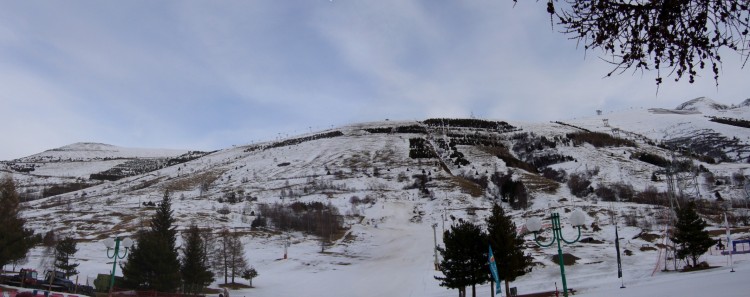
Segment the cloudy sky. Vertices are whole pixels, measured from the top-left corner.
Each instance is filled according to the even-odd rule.
[[[548,121],[593,115],[597,109],[608,111],[639,107],[673,107],[687,100],[704,95],[724,104],[738,103],[750,97],[749,70],[743,70],[738,55],[726,55],[718,90],[709,72],[695,83],[666,81],[657,94],[653,73],[630,73],[602,79],[611,67],[594,52],[585,52],[551,27],[544,3],[521,1],[514,9],[512,0],[451,1],[447,0],[352,0],[140,1],[0,1],[0,129],[3,135],[0,160],[8,160],[77,142],[100,142],[119,146],[211,150],[309,132],[352,123],[383,120],[419,120],[431,117],[473,117],[514,121]]]

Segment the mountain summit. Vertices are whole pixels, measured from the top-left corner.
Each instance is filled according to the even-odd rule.
[[[676,110],[686,110],[703,111],[707,109],[716,110],[724,110],[729,108],[729,106],[716,102],[706,97],[699,97],[688,101],[681,104],[676,107]]]

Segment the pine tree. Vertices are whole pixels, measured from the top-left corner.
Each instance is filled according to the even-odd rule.
[[[466,296],[465,286],[472,286],[472,296],[476,296],[475,285],[484,283],[489,280],[489,275],[487,265],[487,246],[485,238],[480,227],[464,220],[457,224],[452,226],[450,230],[445,231],[443,238],[444,248],[440,247],[438,249],[441,254],[442,258],[440,265],[440,269],[444,276],[435,278],[441,281],[440,286],[459,290],[459,296]]]
[[[214,280],[214,274],[209,270],[205,245],[201,233],[203,232],[196,226],[192,224],[184,235],[185,246],[183,249],[183,255],[180,270],[182,274],[185,287],[185,292],[189,294],[192,293],[196,294],[199,293]]]
[[[488,242],[492,247],[498,270],[499,279],[505,280],[506,293],[509,289],[509,282],[513,281],[519,276],[531,271],[532,257],[524,254],[524,240],[522,236],[516,232],[517,229],[510,216],[505,214],[503,209],[500,205],[494,204],[491,215],[486,218]]]
[[[247,269],[242,273],[242,278],[247,279],[249,282],[249,286],[252,287],[253,287],[252,280],[256,277],[260,275],[254,267],[251,267]]]
[[[180,264],[177,249],[175,245],[176,237],[176,230],[173,226],[174,220],[169,193],[167,190],[151,221],[150,229],[137,233],[136,244],[129,253],[128,260],[122,268],[126,284],[132,288],[141,289],[151,289],[163,292],[172,292],[179,288],[181,280],[180,271]]]
[[[80,265],[77,263],[71,263],[70,258],[78,251],[77,246],[76,240],[71,237],[66,237],[61,240],[59,240],[55,246],[55,261],[54,265],[55,269],[63,272],[66,278],[68,278],[73,275],[78,274],[78,271],[75,269]]]
[[[692,259],[693,266],[697,266],[699,257],[710,249],[709,248],[715,244],[715,240],[711,239],[708,233],[705,229],[708,225],[696,212],[694,202],[690,202],[688,205],[680,209],[677,213],[677,221],[675,225],[675,231],[673,235],[670,239],[679,246],[676,252],[676,256],[680,259],[684,259],[689,257],[688,262]]]
[[[29,249],[35,245],[37,241],[32,230],[24,228],[25,220],[19,216],[20,206],[20,200],[13,179],[9,176],[4,176],[0,181],[0,212],[0,267],[6,266],[5,265],[25,258]]]

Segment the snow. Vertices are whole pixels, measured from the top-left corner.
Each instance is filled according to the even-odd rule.
[[[147,201],[159,202],[165,187],[172,187],[173,206],[180,231],[192,223],[218,231],[223,228],[248,230],[258,203],[321,202],[334,204],[346,218],[347,234],[322,253],[316,237],[296,232],[251,232],[242,239],[248,261],[261,275],[252,281],[255,288],[231,291],[231,296],[455,296],[457,292],[439,286],[434,268],[433,224],[437,224],[437,243],[441,244],[443,230],[452,224],[450,216],[481,223],[489,211],[482,209],[471,215],[466,208],[488,208],[493,202],[485,197],[473,197],[459,189],[454,178],[432,160],[422,161],[408,158],[410,137],[426,137],[420,134],[370,134],[362,130],[369,127],[392,127],[417,123],[390,121],[358,124],[339,128],[344,136],[303,142],[295,145],[264,149],[265,143],[229,148],[188,162],[145,174],[102,183],[86,189],[26,203],[23,215],[38,234],[54,229],[60,234],[70,234],[82,240],[75,258],[80,264],[80,280],[93,280],[97,274],[108,274],[112,267],[102,243],[107,238],[132,235],[154,211],[141,204]],[[582,237],[594,239],[592,243],[563,244],[562,250],[581,259],[566,268],[568,286],[577,290],[576,296],[747,296],[750,255],[734,255],[736,273],[729,273],[727,259],[713,250],[700,259],[717,268],[687,273],[663,272],[663,254],[655,248],[661,239],[650,241],[637,236],[644,231],[662,238],[664,210],[653,206],[575,198],[563,184],[555,193],[535,192],[533,203],[527,211],[508,209],[519,229],[531,215],[542,218],[543,229],[549,227],[546,217],[553,211],[561,213],[564,237],[571,240],[577,234],[568,222],[569,212],[579,207],[586,213]],[[711,122],[704,116],[726,114],[747,118],[750,107],[715,110],[702,105],[693,112],[661,112],[651,109],[633,109],[564,122],[595,131],[610,132],[611,126],[656,140],[689,134],[699,129],[711,129],[729,137],[736,137],[747,143],[750,133],[745,129]],[[13,173],[13,177],[23,185],[42,184],[47,180],[82,178],[124,162],[121,158],[159,158],[179,156],[188,150],[131,149],[101,144],[80,143],[20,159],[26,162],[46,162],[30,174]],[[598,169],[600,173],[592,179],[593,185],[621,182],[631,184],[638,192],[651,184],[666,190],[666,182],[651,183],[650,176],[658,167],[628,158],[636,150],[646,150],[665,155],[667,151],[639,142],[639,148],[594,148],[588,145],[557,147],[555,152],[574,157],[577,161],[553,165],[570,173]],[[549,258],[557,253],[556,248],[535,248],[532,235],[526,235],[528,250],[539,265],[511,284],[521,294],[554,290],[561,286],[559,267]],[[473,164],[460,168],[447,164],[453,175],[462,172],[483,174],[507,170],[506,164],[492,155],[470,146],[458,146]],[[569,126],[545,123],[511,123],[526,132],[549,136],[577,131]],[[633,256],[623,255],[624,279],[617,279],[614,249],[614,229],[609,209],[617,211],[621,251],[630,250]],[[431,173],[430,189],[434,194],[434,199],[420,197],[416,189],[404,189],[413,182],[410,176],[422,170]],[[750,173],[746,163],[726,163],[705,166],[717,175],[730,176],[735,172]],[[299,193],[312,183],[338,185],[342,190],[327,190],[281,199],[281,190]],[[217,202],[228,191],[241,192],[259,201],[233,204]],[[34,248],[29,256],[29,262],[21,266],[44,270],[45,258],[42,248]],[[352,196],[374,198],[375,204],[352,205],[349,201]],[[742,189],[728,186],[718,189],[731,197],[743,197]],[[200,191],[198,176],[216,178],[207,191]],[[489,283],[477,287],[480,296],[489,296]],[[638,217],[636,225],[623,224],[629,215]],[[287,259],[283,258],[284,242],[291,240]],[[215,210],[226,206],[231,214],[219,215]],[[748,237],[747,231],[740,231],[735,238]],[[224,279],[218,276],[212,287],[216,288]],[[602,118],[608,119],[610,127],[604,127]],[[710,222],[717,230],[722,222]],[[50,162],[69,158],[71,162]],[[373,175],[375,168],[379,168],[380,176]],[[710,185],[701,185],[704,194]],[[622,280],[628,288],[619,289]],[[602,229],[594,232],[593,223]]]

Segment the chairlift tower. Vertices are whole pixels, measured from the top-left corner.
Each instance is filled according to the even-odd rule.
[[[610,127],[609,124],[608,119],[602,119],[604,127]]]
[[[673,262],[673,266],[676,271],[677,267],[677,261],[675,255],[676,246],[669,238],[669,234],[673,229],[676,218],[676,213],[675,206],[679,209],[680,207],[678,198],[685,198],[692,200],[700,198],[700,192],[697,180],[698,170],[692,166],[692,161],[688,158],[678,158],[673,147],[671,154],[672,163],[666,169],[657,171],[657,173],[666,175],[668,188],[667,193],[670,205],[668,216],[668,228],[665,237],[671,242],[672,250],[665,249],[665,262],[664,271],[668,270],[667,265],[671,256]],[[691,166],[684,167],[689,161]]]
[[[612,132],[613,137],[617,138],[621,138],[620,131],[620,129],[618,128],[613,127],[611,130]]]

